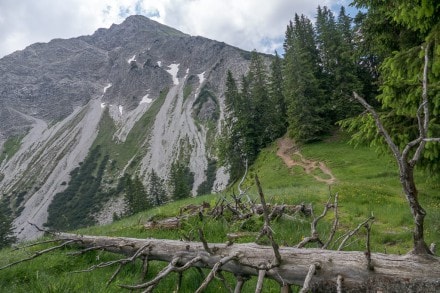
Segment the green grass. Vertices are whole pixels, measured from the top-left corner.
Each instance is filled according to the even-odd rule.
[[[19,149],[21,145],[21,142],[23,138],[23,136],[14,136],[5,141],[3,146],[3,150],[0,154],[0,163],[2,163],[5,159],[7,160],[11,158]]]
[[[108,111],[104,113],[99,125],[99,130],[97,138],[94,143],[93,147],[100,145],[104,154],[109,154],[110,158],[116,162],[115,165],[118,170],[122,170],[131,159],[133,159],[132,163],[129,167],[129,169],[134,169],[139,162],[136,160],[139,150],[144,150],[149,146],[141,146],[145,139],[150,133],[156,116],[165,100],[168,90],[164,89],[156,100],[154,100],[151,106],[135,124],[126,138],[125,142],[115,142],[113,136],[117,130],[113,120],[109,115]]]
[[[264,150],[250,169],[243,187],[249,187],[249,194],[256,199],[257,194],[253,177],[258,174],[268,203],[313,203],[316,215],[321,213],[330,192],[339,194],[340,227],[335,239],[348,229],[352,229],[372,214],[376,217],[372,229],[371,247],[374,252],[405,253],[411,249],[412,218],[400,187],[395,164],[391,156],[377,156],[371,149],[364,147],[354,148],[346,143],[348,139],[342,138],[301,146],[301,152],[307,159],[323,161],[331,170],[337,180],[329,193],[329,187],[325,184],[317,181],[300,167],[287,168],[276,154],[277,148],[275,143]],[[112,267],[87,273],[72,273],[72,271],[83,270],[95,264],[121,257],[102,252],[94,252],[79,256],[69,256],[65,254],[72,249],[64,249],[0,272],[0,287],[6,292],[121,292],[117,284],[131,284],[139,282],[140,262],[128,265],[114,282],[107,288],[105,284],[116,268]],[[207,195],[174,202],[135,215],[105,226],[97,226],[81,229],[77,233],[98,235],[179,239],[185,236],[198,241],[197,228],[202,227],[208,242],[226,242],[226,233],[241,231],[259,231],[263,223],[261,217],[254,217],[248,220],[229,222],[225,220],[217,221],[207,218],[202,221],[197,217],[190,218],[177,230],[144,230],[142,224],[152,217],[158,219],[176,215],[181,207],[190,203],[197,204],[205,201],[214,205],[220,195]],[[420,199],[428,214],[426,218],[426,241],[440,243],[440,203],[439,184],[426,179],[427,175],[417,171],[417,181],[420,194]],[[295,220],[281,219],[272,223],[276,240],[280,245],[291,246],[310,234],[310,218],[298,215]],[[33,248],[26,251],[11,252],[8,248],[0,251],[0,266],[26,256],[37,248]],[[184,287],[181,292],[193,292],[202,279],[195,269],[184,274]],[[359,235],[352,238],[345,250],[365,250],[365,229],[361,229]],[[330,230],[333,215],[332,210],[318,227],[318,231],[325,240]],[[169,292],[175,287],[177,276],[173,275],[162,281],[156,292]],[[273,282],[265,282],[264,292],[279,292],[279,286]],[[224,292],[222,284],[217,281],[211,284],[206,292]],[[155,262],[151,267],[148,278],[152,278],[165,264]],[[246,284],[244,292],[253,292],[256,281],[254,277]],[[255,237],[246,237],[237,242],[253,242]],[[229,190],[221,195],[227,196],[233,191]],[[232,282],[232,276],[226,274],[228,279]]]

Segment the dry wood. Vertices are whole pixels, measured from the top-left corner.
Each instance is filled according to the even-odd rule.
[[[157,220],[148,221],[148,222],[144,224],[144,228],[148,230],[149,229],[176,229],[180,228],[181,224],[182,217],[170,217],[172,218],[167,218],[162,220],[156,221]]]
[[[197,256],[191,259],[186,262],[185,262],[183,266],[178,266],[178,265],[181,261],[181,257],[174,257],[171,261],[168,266],[163,269],[154,279],[148,282],[142,284],[136,285],[119,285],[120,287],[128,289],[135,289],[154,288],[160,281],[160,280],[164,278],[172,272],[182,272],[193,266],[193,265],[201,260],[201,256]]]
[[[331,231],[329,236],[327,240],[323,246],[322,249],[327,249],[328,245],[329,246],[333,239],[336,231],[338,227],[339,222],[338,207],[338,193],[336,193],[335,196],[333,205],[334,209],[334,219]]]
[[[383,124],[379,115],[372,106],[356,93],[354,93],[354,98],[370,113],[374,120],[379,133],[385,140],[389,148],[392,152],[395,158],[399,168],[399,177],[406,199],[408,203],[414,220],[413,241],[413,248],[412,253],[417,254],[432,254],[424,239],[424,219],[427,213],[420,204],[418,198],[418,192],[414,178],[414,167],[420,159],[428,141],[435,142],[440,142],[440,138],[431,138],[427,137],[430,120],[430,116],[428,88],[429,81],[428,78],[429,58],[431,43],[429,42],[423,45],[424,53],[424,59],[421,101],[417,111],[417,125],[419,134],[416,138],[409,142],[404,146],[401,152],[399,146],[393,141],[392,137]]]
[[[431,243],[429,249],[434,256],[436,252],[436,244],[435,243]]]
[[[317,225],[320,220],[326,215],[329,209],[333,207],[333,204],[330,204],[331,196],[331,194],[324,208],[324,209],[320,216],[316,217],[315,218],[314,212],[312,206],[311,209],[311,215],[313,218],[313,220],[311,224],[311,235],[310,237],[306,237],[295,247],[299,248],[303,248],[306,244],[311,243],[317,242],[318,244],[321,249],[324,245],[319,236],[319,234],[317,230]]]
[[[309,268],[308,272],[304,281],[304,284],[302,288],[299,292],[300,293],[305,293],[309,291],[312,278],[315,273],[318,268],[319,270],[319,263],[315,263],[317,264],[312,264]]]
[[[373,218],[375,217],[371,216],[363,222],[359,224],[356,228],[350,231],[349,231],[340,237],[343,237],[343,239],[340,244],[337,250],[339,251],[343,249],[345,247],[345,243],[353,236],[363,227],[371,221],[375,219]]]
[[[223,258],[218,262],[214,265],[211,271],[205,279],[204,281],[196,291],[196,293],[201,293],[205,289],[215,276],[218,271],[223,265],[232,260],[237,258],[237,255],[230,255],[232,256],[227,256]]]
[[[338,293],[342,293],[342,287],[343,277],[340,275],[338,275],[337,278],[337,283],[336,281],[337,285],[336,292]]]
[[[274,239],[272,230],[270,226],[270,221],[268,209],[266,205],[264,194],[263,192],[257,175],[255,175],[255,180],[260,198],[261,203],[263,207],[264,223],[264,225],[260,234],[258,238],[259,238],[263,235],[266,235],[269,239],[271,243],[274,252],[275,258],[274,266],[276,266],[280,264],[282,260],[281,256],[279,252],[279,245],[276,243]]]
[[[301,213],[305,215],[305,216],[309,216],[311,213],[311,207],[304,204],[294,205],[288,205],[268,204],[266,203],[267,208],[270,210],[270,219],[272,220],[284,214],[295,215],[293,214]],[[256,214],[258,214],[262,215],[263,213],[263,206],[260,204],[255,204],[254,206],[254,210]]]
[[[210,204],[207,202],[203,201],[202,203],[198,205],[192,204],[187,205],[181,208],[180,209],[179,214],[181,215],[186,214],[193,215],[198,213],[201,212],[203,213],[205,209],[210,209]]]
[[[203,230],[200,227],[198,230],[200,240],[202,243],[205,251],[209,253],[209,254],[213,254],[212,250],[210,249],[208,244],[204,236]]]
[[[104,268],[116,264],[120,265],[118,267],[108,281],[106,285],[109,286],[114,280],[121,270],[123,266],[127,264],[127,263],[134,262],[144,251],[148,246],[148,244],[146,244],[140,248],[130,257],[113,261],[105,262],[92,266],[87,269],[79,271],[74,271],[74,273],[76,273],[89,272],[99,268]],[[80,254],[83,254],[85,250],[86,251],[90,251],[92,249],[88,248],[81,251]],[[101,249],[104,247],[102,246],[98,246],[97,249]],[[149,256],[148,255],[147,253],[145,257]]]
[[[255,293],[259,293],[262,292],[263,284],[266,273],[266,270],[259,270],[258,275],[257,285],[256,286]]]
[[[249,278],[245,276],[237,275],[236,277],[237,281],[236,286],[234,290],[234,293],[241,293],[242,289],[244,284]]]
[[[310,264],[318,263],[321,269],[313,277],[310,284],[312,290],[318,289],[336,292],[338,275],[344,278],[344,290],[372,291],[395,292],[415,292],[419,291],[428,292],[440,291],[440,283],[438,279],[440,272],[440,258],[429,255],[390,255],[378,253],[372,253],[372,260],[375,270],[371,271],[367,269],[367,261],[363,252],[354,252],[313,249],[299,249],[291,247],[280,247],[279,252],[283,261],[278,267],[271,266],[273,262],[273,248],[269,246],[263,246],[252,243],[228,245],[221,243],[210,243],[209,246],[216,252],[212,255],[206,253],[201,242],[186,242],[174,240],[142,239],[114,237],[79,235],[62,233],[57,237],[74,240],[81,247],[101,246],[107,251],[132,255],[142,247],[148,244],[149,250],[144,250],[141,255],[148,254],[149,260],[157,260],[174,263],[168,271],[179,270],[183,267],[188,268],[188,264],[195,267],[212,268],[223,258],[230,255],[238,255],[237,260],[230,261],[222,266],[221,270],[242,276],[258,276],[262,263],[271,268],[266,271],[266,277],[276,280],[281,284],[293,284],[302,286],[306,277]],[[166,276],[165,272],[155,277],[156,283]]]

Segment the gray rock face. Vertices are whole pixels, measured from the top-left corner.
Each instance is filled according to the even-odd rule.
[[[141,16],[132,16],[120,25],[113,25],[108,29],[99,29],[92,35],[65,40],[57,39],[47,43],[38,43],[0,59],[0,153],[9,153],[6,142],[13,138],[22,138],[19,148],[9,156],[0,156],[0,198],[12,207],[17,216],[15,223],[19,239],[29,239],[38,235],[27,222],[42,225],[47,219],[47,208],[56,193],[63,190],[70,178],[69,174],[86,157],[94,143],[102,126],[100,122],[107,113],[113,120],[115,129],[108,143],[118,144],[125,143],[132,131],[148,113],[153,113],[154,103],[164,93],[161,109],[156,109],[153,121],[136,143],[138,149],[131,151],[133,156],[124,162],[125,167],[112,172],[109,176],[120,176],[137,161],[133,171],[147,182],[148,175],[153,168],[163,179],[168,176],[170,165],[184,153],[195,176],[194,193],[204,180],[208,159],[214,156],[207,142],[208,132],[215,133],[222,117],[226,72],[230,70],[238,77],[247,71],[249,63],[248,52],[206,38],[190,36]],[[220,169],[215,184],[215,189],[219,190],[226,185],[228,176]],[[16,194],[26,194],[18,200]],[[110,160],[123,160],[118,157]]]

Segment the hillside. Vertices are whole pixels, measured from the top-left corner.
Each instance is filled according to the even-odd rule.
[[[70,224],[62,227],[79,227],[111,221],[112,213],[99,213],[103,210],[114,210],[120,213],[124,210],[121,193],[115,191],[119,179],[125,175],[136,176],[146,185],[153,170],[162,179],[169,177],[171,166],[177,162],[185,165],[194,177],[190,190],[195,196],[200,185],[209,190],[222,190],[228,182],[228,173],[218,166],[211,170],[210,179],[206,175],[210,162],[214,161],[213,141],[224,113],[224,88],[227,69],[239,76],[248,70],[250,53],[228,45],[201,37],[193,37],[142,16],[130,16],[121,24],[98,30],[92,35],[69,39],[58,39],[45,43],[38,43],[0,59],[0,204],[12,210],[18,239],[32,239],[41,234],[27,223],[54,225],[58,214],[49,211],[63,213],[62,209],[78,211],[76,216],[63,215]],[[58,201],[50,208],[55,197]]]
[[[288,167],[278,155],[280,149],[276,143],[263,150],[256,162],[250,169],[244,186],[249,188],[250,197],[257,198],[252,176],[258,174],[268,202],[289,204],[310,203],[314,205],[316,214],[320,213],[329,195],[329,187],[326,182],[321,182],[313,177],[330,178],[326,173],[329,169],[336,180],[331,187],[331,193],[339,193],[340,228],[336,237],[346,231],[354,228],[373,213],[375,220],[372,226],[371,247],[373,251],[399,254],[407,252],[412,246],[411,239],[412,219],[400,188],[395,165],[390,156],[379,156],[366,147],[354,148],[348,144],[344,135],[337,135],[325,141],[296,148],[288,157],[295,162],[315,162],[319,166],[321,161],[327,167],[323,173],[319,168],[308,174],[302,166]],[[0,287],[13,292],[39,291],[44,292],[56,292],[61,291],[80,292],[86,290],[97,292],[119,292],[117,285],[138,282],[138,275],[141,269],[141,262],[125,267],[116,280],[107,289],[105,284],[109,279],[116,268],[110,267],[89,272],[77,273],[71,272],[84,270],[101,261],[109,261],[119,257],[110,254],[96,251],[79,256],[68,256],[69,249],[50,254],[34,260],[0,272]],[[159,219],[177,215],[180,208],[188,204],[198,204],[204,201],[214,205],[221,196],[229,197],[233,190],[217,195],[208,195],[171,203],[167,205],[152,209],[106,226],[98,226],[79,230],[80,234],[179,239],[184,235],[196,239],[195,231],[202,226],[208,242],[227,242],[226,234],[230,232],[258,232],[262,225],[261,217],[252,218],[249,223],[243,225],[244,221],[231,223],[224,220],[217,221],[208,219],[202,221],[197,217],[190,218],[177,230],[146,230],[141,226],[152,217]],[[440,241],[440,207],[437,193],[438,183],[429,181],[422,173],[417,173],[417,179],[421,195],[420,199],[428,213],[426,225],[426,239],[428,243]],[[310,217],[298,216],[294,220],[280,219],[272,223],[277,242],[285,246],[293,245],[310,234]],[[27,255],[27,251],[34,251],[45,246],[34,247],[12,253],[10,248],[0,252],[0,266]],[[183,292],[192,292],[197,288],[197,284],[203,281],[196,269],[184,274]],[[365,250],[365,230],[361,230],[343,250]],[[161,282],[157,292],[165,292],[176,285],[177,275],[173,275]],[[330,212],[318,227],[320,234],[327,235],[333,219]],[[279,288],[275,282],[265,282],[264,292],[278,292]],[[222,285],[219,281],[214,281],[206,292],[223,292]],[[245,284],[244,292],[254,292],[256,278]],[[150,266],[148,277],[154,276],[163,265],[157,264]],[[238,242],[253,242],[256,236],[242,237]]]

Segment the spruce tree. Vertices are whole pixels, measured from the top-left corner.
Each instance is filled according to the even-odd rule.
[[[3,203],[0,207],[0,249],[9,246],[15,242],[16,238],[13,231],[13,221],[12,214],[11,210],[5,205]]]
[[[170,189],[171,198],[175,200],[186,198],[191,196],[191,192],[193,187],[194,179],[194,173],[190,171],[189,167],[188,167],[181,163],[177,162],[172,164],[170,172],[170,176],[168,180],[169,189]]]
[[[268,85],[269,89],[269,94],[271,103],[273,103],[274,107],[273,111],[271,127],[272,136],[272,140],[276,138],[281,137],[286,131],[287,127],[287,123],[286,119],[287,114],[286,103],[283,91],[283,83],[282,60],[276,51],[275,53],[275,57],[272,62],[270,68],[271,72]]]
[[[167,200],[165,188],[164,184],[164,180],[158,176],[156,172],[153,169],[150,176],[148,193],[154,207],[155,206],[159,206],[164,204]]]
[[[391,130],[392,137],[398,146],[402,147],[419,135],[417,128],[417,116],[422,90],[421,81],[422,69],[424,65],[424,50],[429,44],[428,86],[429,106],[432,116],[428,130],[430,136],[440,136],[440,124],[436,118],[440,112],[440,90],[437,85],[440,81],[440,48],[438,40],[440,39],[440,7],[435,5],[433,1],[426,1],[416,4],[410,1],[391,1],[387,4],[359,0],[354,2],[360,8],[365,8],[369,10],[363,15],[358,16],[358,29],[362,34],[362,41],[359,45],[365,50],[368,49],[371,56],[382,62],[378,70],[379,80],[379,92],[372,104],[376,105],[386,128]],[[364,115],[345,121],[342,125],[354,133],[353,140],[367,142],[381,152],[389,151],[379,133],[371,130],[375,127],[370,117]],[[440,174],[440,166],[438,159],[440,152],[440,143],[428,142],[419,165],[433,174]],[[377,67],[377,63],[370,65]]]
[[[328,126],[325,122],[323,115],[323,106],[324,102],[319,99],[322,98],[318,77],[320,72],[318,60],[319,60],[315,34],[311,21],[303,15],[299,16],[295,14],[294,24],[291,22],[286,32],[286,40],[284,44],[285,50],[284,83],[284,95],[286,99],[287,107],[287,119],[289,124],[288,129],[289,135],[297,140],[306,142],[316,140],[327,131]]]
[[[124,175],[125,187],[125,197],[127,204],[127,209],[126,214],[131,215],[147,209],[151,207],[149,200],[148,195],[142,182],[139,176],[135,176],[133,180],[130,175],[126,174]]]

